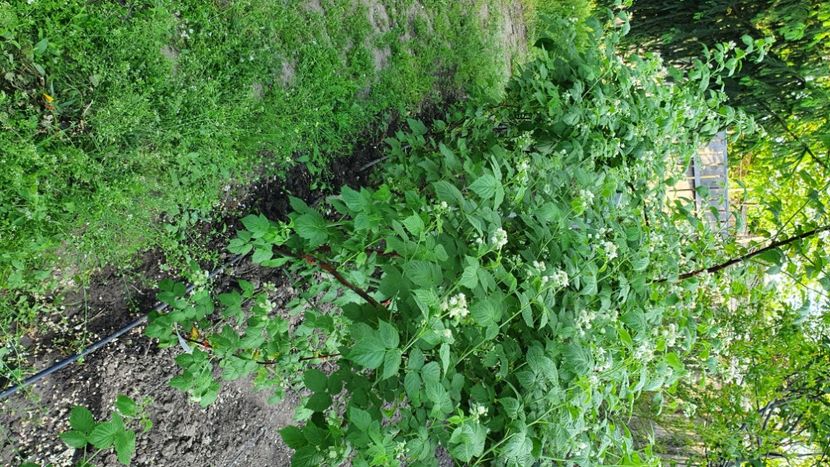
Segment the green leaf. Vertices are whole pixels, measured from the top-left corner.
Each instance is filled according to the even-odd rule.
[[[383,366],[383,371],[381,379],[387,379],[397,374],[399,370],[401,362],[401,357],[402,355],[400,349],[395,348],[387,351],[385,354]]]
[[[308,241],[311,248],[314,248],[326,242],[329,236],[328,231],[328,225],[324,218],[316,211],[311,211],[296,218],[294,222],[294,226],[297,233],[300,237]]]
[[[96,423],[92,414],[87,408],[80,406],[75,406],[71,409],[70,416],[70,425],[73,429],[86,434],[90,433],[96,425]]]
[[[465,423],[454,430],[450,438],[450,444],[449,451],[452,456],[462,462],[469,462],[473,458],[482,454],[484,449],[486,438],[486,430],[480,423]]]
[[[525,431],[520,431],[512,435],[507,442],[504,448],[504,453],[506,457],[520,465],[528,465],[533,446],[532,440],[528,438]]]
[[[322,412],[329,408],[332,402],[332,397],[327,393],[323,392],[319,392],[312,395],[309,399],[305,405],[305,407],[312,410],[316,412]]]
[[[472,261],[476,261],[474,264],[470,264],[464,268],[462,275],[458,283],[462,286],[472,290],[476,287],[478,283],[478,279],[477,274],[479,267],[478,261],[473,258],[468,258],[468,262],[472,263]]]
[[[517,419],[521,405],[517,399],[509,397],[498,399],[498,401],[502,406],[509,419]]]
[[[105,449],[110,447],[114,444],[116,435],[121,431],[117,425],[110,421],[111,422],[100,423],[92,430],[88,437],[89,442],[98,449]]]
[[[271,222],[264,215],[260,214],[261,215],[248,215],[241,219],[242,223],[247,230],[251,232],[253,238],[260,238],[267,233],[271,226]]]
[[[447,343],[443,343],[439,349],[439,355],[443,369],[445,375],[449,367],[450,359],[450,347]]]
[[[376,336],[368,336],[357,341],[348,354],[348,358],[355,363],[369,369],[375,369],[381,366],[387,349],[381,341]]]
[[[438,286],[442,281],[442,275],[441,268],[436,264],[427,261],[419,260],[411,260],[403,265],[403,270],[405,277],[418,287],[429,289]]]
[[[85,435],[83,432],[76,430],[71,430],[60,434],[59,436],[64,443],[73,448],[80,449],[87,445],[87,440]]]
[[[423,221],[419,215],[414,214],[403,220],[403,224],[407,229],[414,237],[419,238],[424,231],[425,225]]]
[[[118,395],[115,402],[115,405],[118,411],[123,415],[129,417],[135,417],[138,411],[137,404],[130,398],[126,396],[122,395]]]
[[[444,201],[450,204],[455,204],[459,206],[464,206],[464,197],[460,190],[451,183],[444,180],[442,180],[432,184],[436,194],[436,198],[440,201]]]
[[[645,255],[642,255],[636,258],[633,258],[631,262],[633,270],[638,272],[643,271],[648,267],[649,263],[649,257]]]
[[[406,393],[409,398],[416,406],[420,404],[421,396],[421,379],[417,372],[407,372],[404,381],[404,386]]]
[[[399,338],[398,331],[392,325],[387,322],[383,321],[379,321],[379,335],[382,342],[385,347],[389,349],[393,349],[398,347],[399,343]]]
[[[270,246],[261,248],[257,248],[251,258],[252,261],[256,264],[261,264],[266,261],[270,260],[274,256]]]
[[[413,134],[417,136],[422,136],[427,133],[427,129],[425,125],[421,121],[409,118],[408,117],[407,122],[409,127]]]
[[[494,197],[498,188],[502,186],[500,183],[492,174],[485,174],[480,177],[470,185],[470,189],[483,199],[487,200]]]
[[[341,198],[348,208],[353,212],[363,212],[368,205],[366,200],[362,194],[354,190],[347,185],[345,185],[341,190]]]
[[[473,319],[479,326],[486,327],[497,324],[500,316],[500,312],[492,301],[487,299],[474,303],[470,309],[470,312]]]
[[[372,418],[370,414],[366,411],[354,406],[351,406],[348,411],[348,416],[350,423],[354,425],[354,427],[363,432],[367,431],[372,423]]]
[[[117,457],[122,464],[129,465],[135,452],[135,444],[136,436],[134,432],[130,431],[119,431],[116,435],[114,441],[114,445]]]
[[[303,376],[304,383],[307,388],[316,393],[325,392],[327,387],[327,376],[320,370],[311,368],[313,369],[306,370]]]
[[[527,357],[527,361],[532,370],[538,374],[542,375],[546,379],[553,384],[558,385],[558,372],[553,360],[546,355],[540,346],[534,345],[528,350]]]
[[[284,443],[289,447],[293,449],[299,449],[305,447],[307,444],[306,438],[303,434],[302,430],[295,426],[288,426],[278,431]]]

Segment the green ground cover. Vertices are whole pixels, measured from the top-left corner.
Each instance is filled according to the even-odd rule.
[[[169,256],[189,257],[181,244],[189,226],[212,217],[229,188],[247,185],[259,177],[285,174],[286,167],[303,162],[314,174],[322,172],[332,155],[347,154],[359,133],[390,112],[406,114],[423,101],[436,98],[439,88],[453,88],[475,97],[495,96],[510,69],[498,30],[505,1],[477,0],[468,5],[450,1],[222,1],[135,1],[39,0],[0,2],[0,128],[0,310],[6,338],[10,319],[24,325],[43,309],[41,297],[68,283],[83,284],[90,272],[104,265],[124,265],[142,249],[161,246]]]

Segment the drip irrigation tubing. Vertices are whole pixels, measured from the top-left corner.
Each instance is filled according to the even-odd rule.
[[[167,303],[157,302],[151,310],[127,324],[112,334],[98,341],[81,351],[65,358],[61,360],[49,367],[25,379],[21,382],[15,385],[9,386],[0,393],[0,400],[9,397],[27,386],[37,383],[52,374],[72,364],[82,358],[100,349],[133,329],[146,323],[150,312],[164,312],[169,306]],[[218,267],[208,274],[208,280],[211,280],[226,269],[238,263],[245,255],[237,255]],[[195,287],[193,284],[189,284],[186,289],[186,293],[191,293]]]

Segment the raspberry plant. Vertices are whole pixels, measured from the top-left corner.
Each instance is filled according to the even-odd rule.
[[[207,288],[188,296],[183,285],[163,282],[160,297],[173,311],[153,317],[146,333],[168,346],[181,342],[186,351],[176,359],[183,372],[171,382],[205,405],[213,401],[221,387],[214,377],[217,365],[226,381],[249,376],[279,399],[287,389],[301,383],[309,392],[297,414],[301,425],[282,429],[282,439],[295,451],[293,465],[436,465],[439,451],[461,464],[638,464],[654,462],[650,447],[634,444],[628,424],[634,405],[645,396],[658,402],[684,374],[683,358],[692,350],[699,331],[692,304],[700,283],[695,276],[681,282],[677,277],[709,254],[715,239],[685,206],[666,207],[665,188],[702,140],[741,119],[707,83],[739,65],[719,48],[685,74],[664,68],[654,57],[621,56],[615,48],[620,31],[594,34],[595,47],[577,48],[566,29],[554,39],[540,39],[530,61],[510,83],[502,102],[458,107],[429,127],[414,119],[389,142],[388,159],[374,188],[345,188],[316,208],[294,198],[288,221],[278,222],[251,214],[229,249],[265,267],[284,267],[298,278],[302,295],[283,310],[276,310],[265,292],[242,280],[238,290],[213,295]]]

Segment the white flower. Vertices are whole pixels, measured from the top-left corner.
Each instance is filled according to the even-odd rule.
[[[449,317],[458,320],[465,318],[469,313],[467,306],[466,296],[462,293],[459,293],[449,299],[446,303],[442,304],[442,309],[443,309],[449,312]]]
[[[605,252],[606,259],[610,261],[618,257],[618,250],[617,245],[612,242],[608,241],[604,241],[602,245]]]
[[[501,228],[497,228],[493,233],[490,238],[489,242],[495,249],[499,250],[506,245],[508,241],[507,238],[507,234],[505,230]]]
[[[584,202],[587,206],[589,206],[593,204],[594,197],[594,193],[590,191],[585,189],[581,189],[579,192],[579,196]]]
[[[644,342],[635,350],[634,355],[635,359],[639,360],[644,363],[651,361],[653,357],[653,349],[649,342]]]
[[[447,210],[448,208],[449,207],[447,202],[445,201],[441,201],[440,206],[441,209],[443,210]]]
[[[476,419],[487,414],[488,413],[488,409],[484,406],[479,404],[473,404],[471,407],[470,412],[472,416]]]
[[[567,274],[563,269],[558,269],[551,274],[542,277],[542,282],[546,284],[546,283],[550,282],[554,288],[563,288],[569,286],[569,279]]]
[[[453,335],[451,330],[449,329],[444,329],[442,332],[442,336],[447,340],[448,340],[452,339]]]

